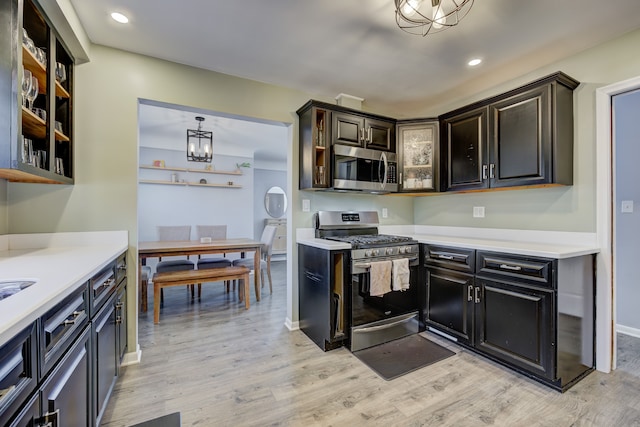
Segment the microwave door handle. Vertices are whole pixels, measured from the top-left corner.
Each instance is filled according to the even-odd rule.
[[[382,187],[383,189],[386,185],[388,176],[388,163],[386,153],[383,152],[381,155],[382,164],[384,164],[384,175],[382,181]]]

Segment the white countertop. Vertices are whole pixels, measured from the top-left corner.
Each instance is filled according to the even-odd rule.
[[[0,236],[0,281],[19,279],[38,280],[35,284],[11,296],[0,301],[0,346],[51,308],[119,255],[128,249],[128,235],[126,231],[111,231],[109,232],[86,232],[8,235]]]
[[[412,237],[420,243],[432,244],[508,253],[520,255],[562,259],[597,253],[599,252],[594,233],[554,232],[550,231],[511,230],[415,226],[381,226],[379,231],[383,234],[394,234]],[[297,229],[296,238],[297,243],[329,250],[336,250],[351,249],[349,244],[314,238],[314,229]],[[499,238],[488,238],[493,235]]]

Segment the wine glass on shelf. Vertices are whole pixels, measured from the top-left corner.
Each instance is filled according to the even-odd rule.
[[[32,73],[28,70],[23,67],[22,82],[21,86],[22,92],[22,105],[25,106],[27,105],[27,95],[29,92],[31,88],[32,77]]]
[[[31,85],[28,92],[27,91],[27,96],[28,106],[29,110],[33,111],[33,103],[36,98],[37,98],[39,89],[39,83],[37,77],[32,75],[31,78]]]
[[[66,69],[63,63],[57,62],[55,71],[56,79],[60,82],[58,83],[62,83],[67,80],[66,79]]]

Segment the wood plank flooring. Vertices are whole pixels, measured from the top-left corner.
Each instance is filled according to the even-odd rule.
[[[202,300],[191,304],[186,288],[165,289],[165,302],[159,325],[153,325],[152,312],[140,315],[139,339],[142,350],[142,363],[125,368],[115,387],[101,426],[127,426],[173,412],[181,412],[183,426],[457,426],[640,426],[640,339],[620,335],[619,369],[611,374],[593,372],[563,395],[429,333],[429,337],[455,351],[455,356],[388,382],[380,378],[345,349],[323,352],[300,331],[289,332],[284,325],[286,296],[285,263],[276,261],[273,265],[274,290],[271,296],[266,285],[261,302],[256,302],[252,292],[251,308],[247,312],[234,294],[226,294],[221,283],[204,284]]]

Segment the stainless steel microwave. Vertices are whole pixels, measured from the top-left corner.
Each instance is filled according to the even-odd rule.
[[[332,160],[333,164],[332,173],[333,189],[338,190],[354,190],[373,193],[381,193],[396,192],[398,188],[396,153],[339,145],[333,145]]]

